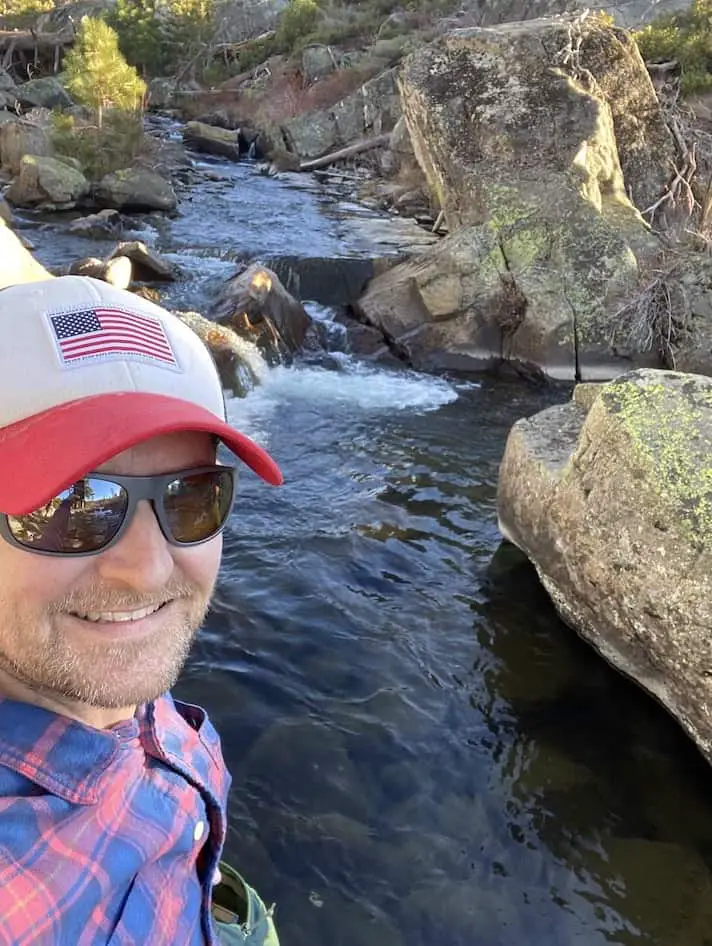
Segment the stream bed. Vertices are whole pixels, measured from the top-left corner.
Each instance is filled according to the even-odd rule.
[[[495,503],[497,471],[508,429],[516,419],[569,396],[570,390],[494,380],[467,382],[368,365],[338,351],[266,370],[262,385],[229,405],[232,422],[267,446],[284,469],[285,486],[271,490],[246,471],[226,534],[224,563],[212,611],[175,694],[206,706],[220,732],[233,777],[227,857],[276,909],[283,946],[710,946],[712,938],[712,776],[675,723],[649,698],[610,668],[558,620],[532,569],[497,533]],[[385,253],[371,214],[360,217],[307,177],[266,178],[252,165],[205,161],[211,174],[184,196],[177,218],[141,217],[133,234],[177,262],[186,276],[165,294],[166,305],[204,310],[239,258],[264,255],[366,256]],[[67,235],[62,222],[27,219],[37,258],[50,267],[109,251],[111,246]]]

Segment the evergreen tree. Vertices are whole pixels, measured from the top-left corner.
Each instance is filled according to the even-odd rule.
[[[145,75],[147,71],[152,75],[163,75],[168,67],[168,57],[162,43],[162,25],[157,13],[155,0],[117,0],[107,16],[107,21],[118,33],[120,49],[129,63],[141,71]]]
[[[124,111],[134,111],[139,108],[146,91],[146,85],[133,67],[128,64],[120,52],[116,32],[102,20],[84,16],[81,20],[74,46],[64,57],[64,85],[78,103],[96,110],[99,128],[101,127],[104,108],[111,107]]]

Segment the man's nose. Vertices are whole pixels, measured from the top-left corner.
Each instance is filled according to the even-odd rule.
[[[148,501],[142,499],[138,504],[131,521],[118,541],[108,549],[97,556],[97,570],[103,579],[139,592],[152,593],[165,587],[173,573],[175,565],[171,549],[162,532],[153,509]]]

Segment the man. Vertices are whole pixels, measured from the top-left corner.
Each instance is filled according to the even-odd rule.
[[[43,946],[210,946],[217,943],[277,943],[270,916],[255,893],[221,860],[230,778],[222,759],[219,740],[202,709],[174,702],[168,692],[177,678],[208,607],[222,552],[221,532],[233,504],[234,470],[215,463],[218,440],[271,485],[281,483],[280,470],[264,450],[227,424],[220,380],[207,348],[179,319],[151,303],[92,279],[70,276],[10,287],[0,292],[0,875],[0,944]]]

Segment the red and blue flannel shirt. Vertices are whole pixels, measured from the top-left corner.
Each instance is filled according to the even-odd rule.
[[[214,946],[217,942],[210,914],[212,879],[222,851],[226,827],[226,806],[230,777],[223,762],[218,736],[201,708],[179,703],[167,695],[139,709],[135,718],[102,732],[39,707],[0,699],[0,944],[10,946]]]

